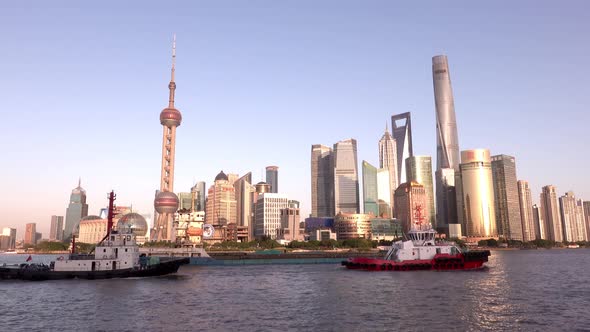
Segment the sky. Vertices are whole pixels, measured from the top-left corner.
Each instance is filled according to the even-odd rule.
[[[301,202],[302,215],[310,213],[310,152],[312,143],[330,145],[350,137],[357,139],[359,165],[363,159],[378,165],[378,143],[392,114],[411,111],[414,154],[436,156],[435,115],[431,66],[432,55],[448,55],[461,150],[489,147],[491,153],[516,156],[518,179],[529,180],[536,203],[542,186],[555,184],[560,195],[572,189],[579,198],[590,200],[588,139],[590,79],[588,32],[590,25],[587,15],[590,5],[584,1],[444,1],[254,1],[111,1],[89,2],[67,1],[0,1],[0,113],[4,119],[0,135],[2,192],[0,202],[0,227],[18,227],[17,239],[23,237],[25,223],[34,222],[47,239],[51,215],[65,215],[71,192],[80,177],[88,195],[89,214],[96,214],[107,204],[106,193],[115,189],[118,205],[132,205],[139,213],[152,213],[154,192],[159,188],[162,128],[158,113],[167,106],[172,36],[177,34],[176,105],[184,119],[177,132],[175,192],[188,191],[195,181],[205,181],[208,188],[219,171],[242,174],[251,171],[255,182],[262,180],[264,166],[279,165],[279,191]]]

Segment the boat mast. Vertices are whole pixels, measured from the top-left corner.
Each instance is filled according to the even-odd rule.
[[[109,202],[108,213],[107,232],[106,236],[108,237],[111,233],[113,227],[114,209],[114,202],[116,198],[116,196],[113,191],[111,191],[108,196]]]

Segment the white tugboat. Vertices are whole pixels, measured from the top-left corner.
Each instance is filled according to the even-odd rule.
[[[14,267],[0,267],[0,279],[46,280],[79,278],[84,279],[98,279],[158,276],[177,272],[180,265],[189,263],[189,258],[160,257],[149,257],[144,254],[140,254],[136,239],[132,229],[125,227],[120,227],[116,231],[113,228],[114,204],[115,196],[113,191],[109,195],[109,206],[107,230],[107,234],[104,238],[96,247],[93,254],[85,255],[75,253],[75,236],[72,242],[72,253],[66,257],[60,257],[49,265],[29,264],[24,264]]]

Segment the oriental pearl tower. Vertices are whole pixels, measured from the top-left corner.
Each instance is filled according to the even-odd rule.
[[[182,117],[180,111],[175,108],[174,104],[175,90],[176,89],[175,78],[176,37],[174,36],[173,42],[171,80],[169,84],[169,105],[160,114],[160,122],[163,128],[161,175],[160,190],[156,195],[154,202],[155,209],[158,213],[155,229],[156,234],[155,239],[158,241],[171,241],[175,239],[173,232],[173,215],[177,211],[179,204],[179,200],[177,196],[173,191],[174,177],[175,153],[176,128],[181,125]]]

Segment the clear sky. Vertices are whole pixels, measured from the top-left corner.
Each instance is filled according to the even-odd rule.
[[[209,187],[218,171],[243,174],[252,170],[255,182],[261,180],[265,165],[279,165],[279,190],[302,203],[303,215],[310,213],[310,146],[319,143],[329,145],[350,137],[358,139],[358,159],[378,164],[378,142],[392,113],[412,112],[414,153],[435,156],[435,118],[430,57],[439,54],[448,54],[458,123],[460,150],[485,147],[493,153],[516,155],[518,178],[531,181],[535,203],[542,185],[556,184],[560,195],[569,190],[590,201],[589,153],[588,146],[590,79],[588,35],[590,28],[588,1],[434,1],[430,2],[364,1],[267,1],[98,1],[4,1],[0,3],[0,95],[3,124],[0,133],[2,188],[0,203],[0,226],[17,226],[20,239],[26,222],[35,222],[47,238],[51,214],[65,215],[70,193],[81,176],[92,215],[107,203],[105,194],[114,188],[120,205],[132,204],[140,213],[152,213],[154,192],[159,186],[162,130],[158,115],[167,104],[172,34],[177,33],[176,107],[183,113],[183,122],[177,132],[175,191],[188,191],[195,181],[204,180]]]

